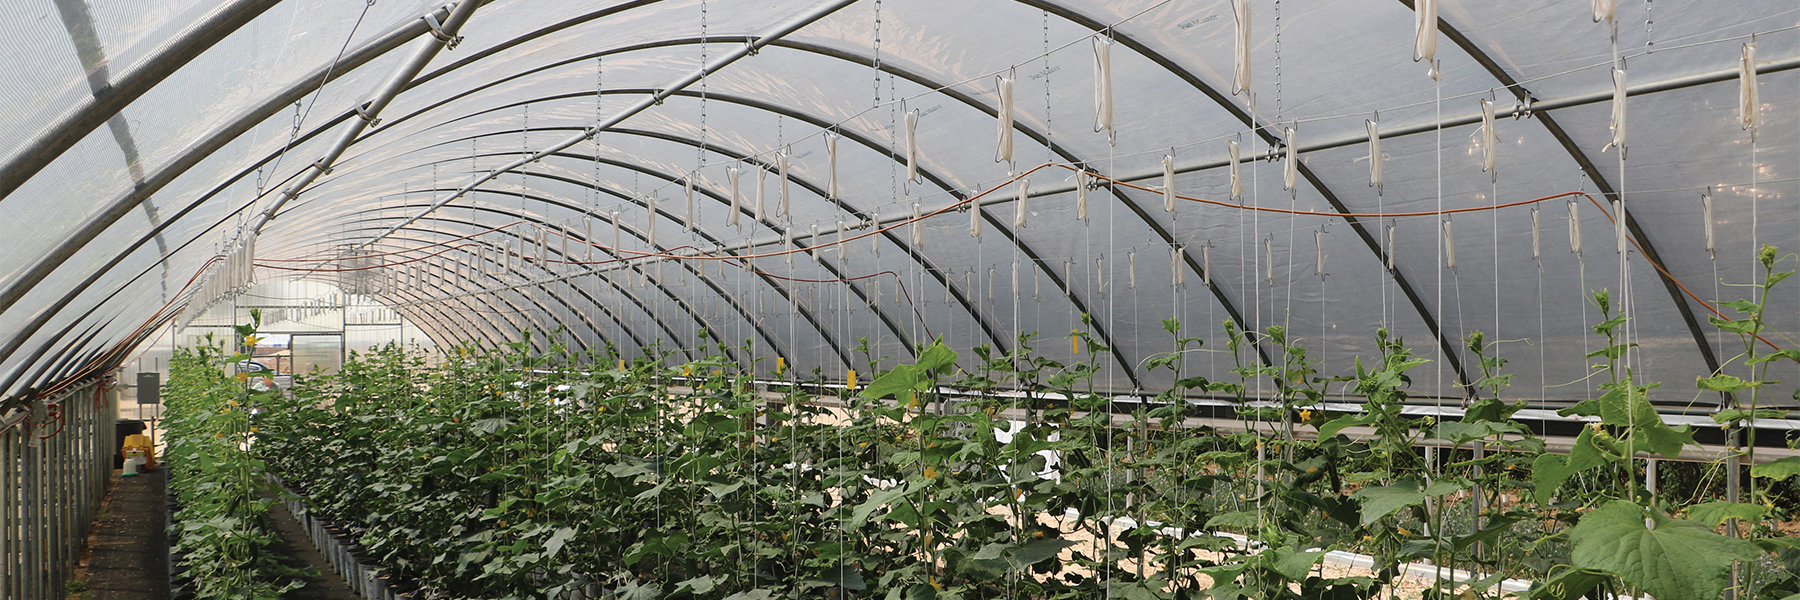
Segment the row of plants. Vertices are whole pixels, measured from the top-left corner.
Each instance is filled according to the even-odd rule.
[[[1692,429],[1664,424],[1649,399],[1659,389],[1631,369],[1623,315],[1603,290],[1593,295],[1606,345],[1588,357],[1602,393],[1562,412],[1591,418],[1567,454],[1555,454],[1514,415],[1524,404],[1507,399],[1506,363],[1479,332],[1464,340],[1481,373],[1460,419],[1409,416],[1409,371],[1429,363],[1387,331],[1375,331],[1377,353],[1339,375],[1321,374],[1301,341],[1280,327],[1248,332],[1227,321],[1223,351],[1239,360],[1223,381],[1184,373],[1182,356],[1205,346],[1169,319],[1170,351],[1146,364],[1171,371],[1175,385],[1149,402],[1120,403],[1093,389],[1105,346],[1077,331],[1086,361],[1067,364],[1036,354],[1028,334],[1008,353],[977,346],[965,357],[936,343],[918,349],[916,362],[881,370],[888,359],[863,353],[874,379],[865,389],[827,393],[803,380],[773,386],[749,376],[769,366],[732,364],[718,347],[712,358],[682,365],[643,359],[621,364],[616,352],[532,354],[524,342],[491,349],[456,348],[431,365],[423,353],[392,347],[356,356],[340,373],[303,379],[289,395],[258,395],[253,450],[320,512],[352,527],[373,559],[426,598],[552,598],[595,585],[621,598],[1371,598],[1398,596],[1405,563],[1423,562],[1475,573],[1459,582],[1446,571],[1422,584],[1427,597],[1499,597],[1508,578],[1535,582],[1525,597],[1565,599],[1621,594],[1661,599],[1790,598],[1800,592],[1800,546],[1774,528],[1794,507],[1776,503],[1770,487],[1800,472],[1800,459],[1751,467],[1741,502],[1653,493],[1645,484],[1646,455],[1674,458],[1694,442]],[[1768,289],[1786,277],[1768,248],[1754,298],[1729,304],[1741,318],[1715,322],[1747,341],[1728,367],[1752,377],[1716,374],[1695,384],[1740,400],[1715,419],[1734,436],[1782,413],[1761,406],[1770,361],[1800,359],[1794,351],[1763,352],[1756,344]],[[1234,423],[1203,420],[1186,398],[1201,394],[1238,400]],[[1373,569],[1331,576],[1320,565],[1330,549],[1372,555]],[[1355,396],[1360,413],[1322,411],[1327,392]],[[1273,382],[1273,397],[1250,398],[1256,381]],[[1272,351],[1268,365],[1255,360],[1254,343]]]
[[[227,350],[254,346],[255,323],[237,327],[233,339],[178,350],[171,359],[169,379],[165,387],[166,464],[170,470],[168,485],[178,504],[173,525],[178,540],[172,550],[176,568],[195,598],[275,600],[304,585],[299,572],[283,564],[282,557],[268,547],[279,539],[266,517],[273,500],[266,498],[263,462],[251,448],[256,432],[253,407],[268,405],[274,394],[268,381],[228,373],[227,367],[249,358],[247,354],[226,355]]]

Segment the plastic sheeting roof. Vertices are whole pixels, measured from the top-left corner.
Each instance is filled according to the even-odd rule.
[[[297,276],[278,269],[361,245],[405,259],[454,248],[396,268],[378,295],[442,342],[521,340],[520,329],[564,330],[576,349],[617,344],[629,357],[655,344],[697,359],[704,334],[731,342],[738,361],[785,357],[790,366],[838,380],[870,356],[906,360],[910,345],[941,336],[953,347],[1018,348],[1023,333],[1040,355],[1074,361],[1066,336],[1087,312],[1106,353],[1098,386],[1116,391],[1165,389],[1173,376],[1145,362],[1174,345],[1161,320],[1174,317],[1209,350],[1185,355],[1185,374],[1232,379],[1221,321],[1284,326],[1327,375],[1349,371],[1384,323],[1435,365],[1414,372],[1415,392],[1457,398],[1456,379],[1480,377],[1459,338],[1483,330],[1517,376],[1509,397],[1568,401],[1592,393],[1583,356],[1603,343],[1583,291],[1609,287],[1631,313],[1636,368],[1665,383],[1663,404],[1717,404],[1687,383],[1741,353],[1741,342],[1708,323],[1710,304],[1743,296],[1760,243],[1800,250],[1800,8],[1788,0],[1646,2],[1618,8],[1616,39],[1585,2],[1438,2],[1437,74],[1414,58],[1415,0],[1249,1],[1250,93],[1233,95],[1235,23],[1233,1],[819,0],[597,2],[498,0],[476,7],[456,48],[437,52],[327,172],[278,210],[256,241],[259,280]],[[8,60],[0,62],[1,224],[0,393],[116,362],[163,306],[204,305],[187,285],[319,158],[412,53],[440,44],[421,15],[442,19],[450,7],[412,1],[153,0],[113,6],[79,0],[34,0],[0,24]],[[966,211],[908,224],[835,248],[840,221],[850,236],[985,195],[983,235],[971,237]],[[1014,77],[1015,164],[995,161],[996,77]],[[1760,73],[1755,136],[1741,128],[1737,67],[1753,34]],[[1096,132],[1095,39],[1109,39],[1114,132]],[[1628,72],[1628,155],[1609,149],[1615,55]],[[503,173],[495,170],[566,140],[656,93],[664,100],[578,143]],[[1078,219],[1071,170],[1066,164],[1147,187],[1092,186],[1087,220]],[[640,253],[779,254],[786,238],[814,252],[756,258],[752,274],[737,261],[644,258]],[[1785,334],[1800,325],[1800,285],[1773,295],[1769,329]],[[1479,101],[1497,106],[1497,177],[1484,173]],[[1627,258],[1620,260],[1609,201],[1623,194],[1631,220]],[[1384,186],[1370,187],[1366,121],[1379,122]],[[1160,190],[1164,155],[1172,157],[1177,193],[1222,204],[1181,201],[1168,213]],[[670,85],[752,41],[765,46],[688,85]],[[1227,140],[1242,144],[1243,199],[1231,200]],[[906,113],[917,114],[918,182],[907,182]],[[1014,223],[1017,172],[1035,189],[1025,226]],[[776,173],[783,151],[789,164],[791,211],[779,215]],[[1284,191],[1288,129],[1297,130],[1296,187]],[[1707,252],[1702,194],[1710,189],[1717,259]],[[1591,193],[1495,210],[1435,214],[1569,193]],[[741,224],[732,227],[731,168],[740,170]],[[696,231],[685,232],[687,178],[694,180]],[[834,195],[824,131],[838,135]],[[1281,360],[1266,341],[1239,361]],[[758,36],[796,18],[805,26],[778,39]],[[428,214],[426,209],[488,174],[492,178]],[[616,214],[624,263],[611,262]],[[760,180],[768,206],[751,207]],[[508,250],[536,260],[494,261]]]

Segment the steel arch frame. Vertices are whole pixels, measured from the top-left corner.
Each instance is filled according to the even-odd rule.
[[[600,330],[600,326],[585,314],[575,309],[573,305],[566,299],[549,290],[545,290],[545,293],[558,303],[571,312],[581,315],[583,324],[587,327],[589,331],[598,335]],[[534,298],[532,302],[537,305],[539,309],[548,315],[551,308],[539,302]],[[439,234],[439,232],[432,230],[417,228],[403,228],[404,230],[422,232],[430,234]],[[592,298],[582,293],[583,298],[587,298],[591,304],[593,302]],[[566,326],[565,323],[557,322],[559,326]],[[611,313],[608,311],[608,317],[612,317]]]
[[[1440,15],[1438,19],[1439,31],[1492,76],[1495,80],[1512,93],[1519,102],[1528,106],[1535,100],[1534,96],[1483,49]],[[1604,197],[1622,200],[1621,195],[1586,153],[1578,147],[1566,131],[1552,116],[1548,109],[1532,115],[1570,156],[1577,166],[1595,185]],[[1697,347],[1710,372],[1719,373],[1721,368],[1716,352],[1702,328],[1678,283],[1668,274],[1659,269],[1657,275],[1695,341]],[[1664,264],[1659,254],[1631,212],[1625,212],[1626,227],[1646,259],[1656,265]],[[1721,392],[1721,408],[1734,400],[1733,392]],[[1416,12],[1414,0],[1397,0],[1408,9]]]
[[[1003,348],[1011,347],[1010,341],[998,334],[983,312],[975,309],[966,296],[944,277],[943,270],[935,267],[915,247],[900,242],[890,233],[883,233],[951,291],[953,296],[982,327],[990,339]],[[1085,303],[1027,243],[1019,239],[999,218],[984,212],[984,219],[1005,235],[1012,244],[1039,266],[1081,313],[1092,314]],[[723,101],[796,119],[823,128],[832,127],[831,123],[792,109],[732,95],[708,92],[705,99]],[[1107,340],[1110,353],[1137,389],[1143,389],[1135,370],[1100,322],[1092,324],[1101,339]],[[845,138],[870,148],[896,161],[905,160],[882,148],[873,140],[859,133],[840,128],[836,131]],[[456,119],[531,103],[589,95],[594,92],[581,92],[537,98],[508,104],[482,111],[458,115]],[[921,175],[956,200],[967,200],[967,195],[960,192],[930,169],[920,168]],[[657,91],[645,88],[605,90],[602,94],[609,95],[649,94]],[[850,206],[837,199],[836,205],[865,221],[870,218],[860,210]],[[700,99],[700,92],[682,91],[670,95]],[[814,186],[808,185],[809,189],[828,202],[834,202]],[[414,117],[415,113],[399,118],[405,120]],[[567,128],[541,128],[537,131]],[[782,44],[778,40],[770,46],[777,46]],[[1028,135],[1038,135],[1028,129]],[[623,168],[636,168],[618,164]]]
[[[1252,132],[1274,149],[1284,144],[1250,115],[1235,104],[1228,97],[1193,73],[1144,43],[1103,23],[1049,0],[1011,0],[1039,9],[1096,32],[1110,31],[1112,39],[1169,72],[1201,93],[1238,120],[1251,128]],[[1397,264],[1395,269],[1385,269],[1439,343],[1443,357],[1450,365],[1465,390],[1473,390],[1466,385],[1472,381],[1461,362],[1456,344],[1444,336],[1436,319],[1425,305],[1423,299],[1399,270]],[[1297,167],[1298,172],[1341,216],[1385,268],[1387,255],[1359,219],[1347,215],[1352,212],[1313,171],[1302,162]]]
[[[578,288],[574,291],[588,303],[600,308],[607,313],[609,318],[629,331],[629,326],[625,324],[625,319],[605,308],[605,305],[582,289]],[[655,314],[638,298],[624,287],[608,279],[608,283],[621,292],[622,296],[630,298],[633,304],[637,306],[648,315]],[[495,281],[503,287],[493,290],[496,296],[499,292],[508,291],[515,291],[519,288],[528,286],[510,286],[493,274],[483,271],[482,275]],[[436,235],[451,235],[447,232],[428,228],[409,227],[404,229]],[[476,207],[477,210],[495,213],[511,218],[519,218],[519,215],[509,214],[492,207]],[[531,275],[526,269],[518,267],[506,267],[508,272],[517,274],[523,278],[529,279]],[[547,292],[567,309],[573,312],[580,312],[566,300],[552,292]],[[398,207],[387,207],[372,209],[367,209],[353,214],[359,214],[397,208],[408,208],[418,205],[402,205]],[[467,225],[471,227],[480,228],[480,224],[453,218],[440,220]],[[659,325],[670,338],[674,339],[678,337],[674,331],[668,328],[658,321]],[[649,347],[633,332],[631,336],[634,342],[641,348]],[[507,230],[501,234],[519,239],[522,243],[528,241],[523,237]],[[468,281],[472,283],[479,289],[483,289],[473,279],[458,277],[458,281]],[[598,333],[601,329],[589,320],[589,330]],[[535,224],[542,225],[546,222],[536,219],[526,218],[525,221]],[[475,242],[499,250],[499,247],[484,241]],[[550,310],[539,303],[537,307],[547,315]],[[472,297],[480,294],[471,293],[457,296],[458,298],[466,296]],[[678,304],[685,311],[691,308],[684,304]],[[366,222],[377,222],[384,219],[372,219]],[[706,320],[695,317],[699,323]],[[688,353],[688,357],[691,361],[694,357]],[[714,328],[708,323],[709,330]]]
[[[782,352],[781,345],[776,343],[777,338],[769,334],[747,310],[734,300],[729,299],[733,297],[716,287],[716,283],[701,274],[696,273],[697,280],[707,281],[708,287],[727,300],[757,332],[773,348],[778,352]],[[718,334],[722,329],[713,325],[697,315],[690,304],[658,281],[654,285],[671,300],[676,302],[679,307],[697,322],[703,323],[709,335],[717,340],[724,341]],[[527,194],[525,198],[579,212],[594,218],[598,218],[610,222],[609,216],[592,214],[583,207],[579,207],[552,199],[546,196]],[[533,216],[525,216],[505,212],[497,208],[476,206],[470,206],[471,209],[498,214],[505,217],[525,220],[534,224],[548,227],[550,222]],[[604,276],[590,268],[586,274],[590,274],[602,277],[613,287],[623,294],[629,295],[632,299],[646,315],[652,315],[653,320],[655,312],[651,310],[627,290],[628,286],[622,285]],[[388,207],[361,211],[351,214],[361,214],[396,208],[422,208],[427,204],[408,204],[395,207]],[[640,232],[621,223],[621,231],[630,231],[632,236],[647,242],[647,238]],[[658,320],[658,326],[673,340],[679,338],[666,324]],[[519,197],[514,193],[478,189],[479,192],[502,195],[509,197]],[[479,229],[481,225],[473,222],[449,219]],[[590,303],[599,304],[599,301],[587,296],[584,291],[583,295]],[[685,265],[681,265],[684,269],[692,273],[697,271]],[[371,222],[385,220],[389,218],[372,219]],[[569,278],[551,273],[552,277]],[[608,194],[617,194],[609,190],[603,190]],[[514,237],[520,237],[510,232],[505,233]],[[662,247],[656,247],[658,251],[667,250]],[[448,191],[440,189],[432,192]],[[531,175],[541,175],[534,173],[527,173]],[[641,267],[630,267],[637,268],[642,272]],[[555,250],[559,255],[561,250]],[[689,359],[695,358],[690,354]],[[621,262],[627,259],[620,258]],[[622,195],[618,197],[625,199]],[[526,240],[520,238],[522,242]]]

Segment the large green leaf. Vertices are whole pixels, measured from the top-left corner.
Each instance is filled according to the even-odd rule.
[[[892,396],[904,402],[911,401],[915,392],[915,386],[919,378],[919,368],[912,365],[898,365],[893,369],[880,375],[861,391],[861,396],[872,399],[879,399]]]
[[[1376,423],[1382,418],[1383,414],[1371,412],[1340,417],[1318,427],[1319,438],[1326,439],[1333,437],[1345,428]]]
[[[863,577],[860,567],[849,565],[841,565],[835,568],[827,568],[824,572],[825,580],[845,589],[861,591],[867,589],[867,585]]]
[[[626,582],[619,590],[618,595],[621,600],[653,600],[661,595],[661,584],[653,583],[642,585],[635,582]]]
[[[1572,562],[1576,567],[1613,573],[1628,584],[1641,589],[1659,600],[1711,600],[1719,597],[1726,585],[1732,562],[1754,560],[1759,554],[1755,546],[1749,542],[1720,535],[1702,523],[1671,518],[1658,511],[1649,511],[1630,501],[1615,500],[1585,515],[1568,534],[1573,543]]]
[[[1533,587],[1524,597],[1529,600],[1578,600],[1596,587],[1608,581],[1610,576],[1599,572],[1582,569],[1569,568],[1562,571],[1543,584]]]
[[[912,486],[911,482],[905,482],[893,487],[871,494],[869,498],[853,510],[849,524],[850,528],[861,527],[868,519],[873,512],[904,496]]]
[[[1024,546],[1013,549],[1008,553],[1007,559],[1017,569],[1021,569],[1053,557],[1064,549],[1077,544],[1077,542],[1063,539],[1039,539]]]
[[[1533,461],[1533,470],[1534,497],[1539,502],[1548,502],[1562,483],[1574,474],[1608,463],[1610,458],[1595,444],[1593,429],[1583,428],[1576,439],[1569,455],[1542,454]]]
[[[1755,465],[1751,469],[1751,476],[1756,477],[1764,477],[1779,480],[1786,479],[1800,473],[1800,456],[1789,456],[1767,463]]]
[[[1258,513],[1251,511],[1237,511],[1218,515],[1212,518],[1206,523],[1205,527],[1210,528],[1222,526],[1227,527],[1234,527],[1244,529],[1254,529],[1260,521]]]
[[[678,595],[685,591],[690,591],[697,595],[703,595],[712,591],[718,583],[713,577],[704,575],[679,582],[676,587],[673,593]]]
[[[1599,398],[1600,414],[1603,423],[1607,425],[1622,426],[1645,425],[1662,422],[1660,416],[1648,401],[1644,393],[1639,391],[1616,388],[1608,391]]]
[[[942,373],[945,367],[954,363],[957,357],[957,353],[947,348],[940,341],[933,344],[920,353],[918,363],[919,368],[932,372]]]
[[[554,558],[561,550],[568,540],[572,539],[577,532],[571,528],[560,528],[545,542],[545,552],[544,559]]]
[[[1296,551],[1292,548],[1284,547],[1275,549],[1269,553],[1267,560],[1267,566],[1290,580],[1297,581],[1305,580],[1312,568],[1325,556],[1326,552],[1322,551]]]
[[[758,588],[734,594],[726,597],[724,600],[771,600],[777,597],[771,590],[764,588]],[[855,588],[859,590],[864,588]]]
[[[1401,480],[1394,485],[1386,486],[1366,487],[1352,495],[1362,504],[1361,521],[1363,525],[1371,524],[1385,516],[1408,506],[1423,502],[1427,496],[1416,479],[1407,478]]]
[[[1741,379],[1734,376],[1721,374],[1710,377],[1698,378],[1696,384],[1698,389],[1710,391],[1734,392],[1751,387]]]
[[[1711,527],[1716,527],[1728,520],[1734,518],[1750,521],[1760,520],[1767,511],[1766,507],[1754,504],[1736,503],[1724,501],[1713,501],[1692,506],[1688,510],[1688,516],[1693,520]]]
[[[1447,440],[1459,445],[1503,433],[1518,433],[1518,428],[1509,424],[1489,421],[1462,422],[1458,421],[1444,421],[1437,424],[1431,438]]]
[[[1634,451],[1646,451],[1672,458],[1678,457],[1683,447],[1689,445],[1699,445],[1693,439],[1693,430],[1685,425],[1679,428],[1671,427],[1659,420],[1647,425],[1640,424],[1639,429],[1633,440]]]

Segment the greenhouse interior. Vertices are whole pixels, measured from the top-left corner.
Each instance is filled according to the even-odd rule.
[[[455,0],[20,0],[9,5],[0,81],[0,403],[0,599],[598,600],[935,599],[1800,599],[1800,284],[1784,280],[1800,268],[1800,5],[1790,0]]]

